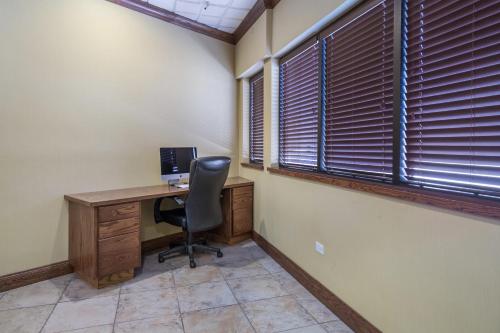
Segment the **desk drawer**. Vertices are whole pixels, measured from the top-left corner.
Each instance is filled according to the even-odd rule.
[[[233,193],[233,200],[240,199],[238,198],[245,197],[253,197],[253,186],[246,186],[242,187],[236,187],[232,189]]]
[[[117,236],[99,241],[99,277],[101,277],[114,273],[134,268],[140,266],[141,261],[140,254],[140,241],[139,232],[134,232],[123,235]]]
[[[233,199],[233,210],[236,210],[244,208],[252,207],[253,205],[253,198],[250,196],[241,196]]]
[[[103,239],[112,237],[133,232],[139,232],[140,224],[138,216],[133,218],[113,221],[103,222],[98,225],[99,231],[99,239]]]
[[[122,219],[126,219],[140,216],[140,202],[132,202],[130,203],[120,204],[116,205],[100,207],[98,209],[98,214],[99,222],[104,222]]]
[[[233,236],[244,234],[253,231],[253,208],[251,205],[250,207],[242,208],[233,210],[232,232]]]

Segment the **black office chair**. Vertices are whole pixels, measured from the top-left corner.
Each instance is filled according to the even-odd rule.
[[[191,268],[196,267],[193,254],[193,250],[207,251],[216,252],[218,257],[222,257],[223,253],[220,249],[206,245],[206,240],[200,243],[193,240],[193,233],[206,231],[215,228],[223,223],[223,215],[220,201],[222,192],[228,173],[231,160],[227,157],[204,157],[193,160],[190,165],[189,192],[182,208],[170,210],[161,210],[160,208],[163,198],[157,199],[154,205],[154,216],[156,224],[164,222],[181,227],[186,235],[186,238],[183,244],[162,252],[157,256],[160,263],[164,262],[167,256],[176,253],[188,254]]]

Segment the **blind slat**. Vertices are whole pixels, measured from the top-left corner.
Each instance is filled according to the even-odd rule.
[[[260,72],[252,77],[249,82],[250,86],[250,118],[249,116],[250,124],[250,138],[249,142],[250,154],[250,163],[263,164],[263,152],[264,130],[263,126],[264,112],[264,85],[263,72]]]

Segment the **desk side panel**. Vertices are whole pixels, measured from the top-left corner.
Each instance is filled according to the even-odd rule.
[[[74,270],[79,276],[93,285],[97,287],[97,227],[95,209],[75,202],[69,202],[69,261]]]

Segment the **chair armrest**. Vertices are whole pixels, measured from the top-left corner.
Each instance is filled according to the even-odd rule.
[[[161,203],[162,203],[164,199],[168,199],[173,200],[179,205],[183,207],[185,202],[182,198],[175,196],[177,197],[164,197],[156,199],[154,203],[154,219],[156,223],[164,222],[163,221],[161,214]]]
[[[154,206],[154,217],[155,223],[159,223],[162,222],[161,213],[161,209],[160,211],[161,204],[164,198],[163,196],[162,198],[155,199]]]

